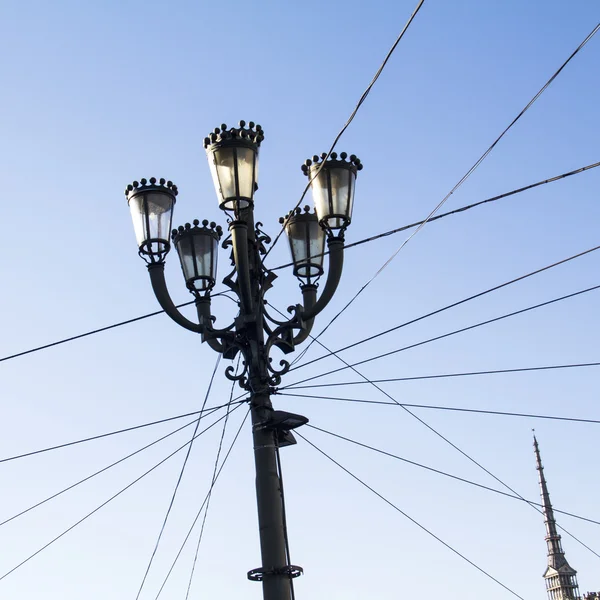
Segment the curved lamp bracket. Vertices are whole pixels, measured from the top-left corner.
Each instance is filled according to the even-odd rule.
[[[315,317],[327,306],[338,287],[343,269],[344,243],[343,235],[335,237],[331,235],[327,241],[329,252],[329,266],[326,283],[321,294],[317,300],[317,285],[313,283],[302,285],[303,304],[289,307],[287,311],[294,314],[288,321],[278,321],[265,313],[269,320],[278,326],[272,331],[267,328],[268,338],[265,349],[268,354],[273,346],[277,346],[280,350],[286,354],[293,352],[296,346],[306,340],[309,336],[313,326]],[[282,370],[268,368],[278,379],[290,369],[286,361],[281,361]],[[295,335],[294,330],[300,330]]]
[[[305,309],[302,314],[302,318],[305,322],[312,321],[328,304],[332,298],[339,284],[343,270],[344,250],[344,237],[341,235],[336,237],[332,236],[328,237],[327,242],[329,253],[329,264],[327,278],[325,286],[320,296],[311,308]]]
[[[202,333],[203,329],[202,325],[194,323],[182,315],[173,302],[168,291],[164,274],[164,261],[157,263],[151,263],[147,265],[154,293],[161,307],[169,317],[181,326],[196,333]]]
[[[269,320],[277,325],[274,331],[268,331],[267,352],[274,345],[287,354],[293,351],[296,346],[307,339],[312,329],[315,317],[327,306],[334,294],[339,284],[343,270],[344,242],[342,235],[336,237],[330,236],[327,241],[329,252],[329,266],[326,283],[321,294],[317,300],[317,285],[313,283],[302,285],[303,304],[289,307],[287,311],[294,314],[287,322],[277,321],[265,313]],[[294,330],[300,331],[294,336]]]
[[[207,343],[212,349],[223,354],[225,358],[233,359],[237,354],[240,348],[235,342],[235,335],[233,331],[234,324],[224,329],[215,329],[212,325],[215,319],[210,312],[210,296],[196,296],[196,304],[200,323],[195,323],[184,316],[175,305],[169,294],[164,275],[164,262],[148,264],[148,269],[154,293],[161,307],[170,318],[186,329],[202,335],[202,341]]]

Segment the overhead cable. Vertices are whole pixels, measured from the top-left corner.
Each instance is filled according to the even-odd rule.
[[[320,399],[356,403],[393,406],[451,411],[514,417],[543,419],[594,424],[600,424],[600,420],[581,418],[523,413],[456,407],[416,404],[402,402],[401,405],[396,402],[369,400],[350,398],[296,394],[285,392],[277,392],[278,395],[310,399]]]
[[[186,452],[173,492],[156,541],[145,572],[140,585],[136,598],[138,600],[140,596],[159,546],[178,492],[191,452],[193,445],[200,423],[200,416],[196,421],[196,425]],[[216,362],[207,387],[201,408],[201,412],[204,410],[209,397],[217,370],[220,363],[221,354],[217,354]],[[230,413],[228,405],[225,417],[225,424],[227,421]]]
[[[160,596],[188,541],[198,520],[199,519],[208,500],[211,489],[209,489],[187,533],[167,574],[164,579],[158,592],[154,599],[157,600]],[[215,478],[215,484],[218,479],[229,457],[234,446],[251,411],[251,408],[249,408],[225,456]]]
[[[528,110],[549,86],[560,73],[575,56],[589,41],[597,32],[600,27],[600,22],[590,33],[552,76],[494,141],[465,174],[417,227],[414,232],[410,234],[398,248],[390,257],[329,322],[319,333],[316,337],[317,340],[349,307],[381,273],[394,259],[399,253],[420,230],[426,225],[453,194],[471,175],[492,151],[504,136]],[[303,357],[314,342],[311,341],[295,362]]]
[[[195,423],[198,423],[196,419],[182,426],[133,452],[128,454],[120,459],[111,463],[99,470],[54,494],[8,518],[0,522],[0,527],[13,520],[23,515],[74,488],[110,469],[173,435],[189,427]],[[219,409],[213,409],[212,411],[198,418],[202,419]]]
[[[440,335],[390,351],[359,361],[350,365],[346,362],[346,366],[335,369],[295,382],[295,384],[304,383],[354,367],[361,365],[393,355],[406,350],[422,346],[431,342],[447,338],[454,335],[475,329],[488,324],[496,322],[571,298],[600,289],[600,285],[596,285],[585,289],[540,303],[490,319]]]
[[[429,223],[443,218],[457,214],[462,213],[485,204],[497,201],[534,188],[546,184],[561,180],[567,177],[575,175],[600,166],[600,161],[578,169],[513,190],[496,196],[437,215],[429,219]],[[425,223],[425,219],[410,224],[345,245],[343,250],[346,250],[402,232],[413,228]],[[270,269],[272,271],[278,270],[294,266],[294,262],[290,262]],[[318,258],[330,254],[329,250],[309,257],[306,260]]]
[[[335,354],[345,351],[378,338],[451,309],[494,292],[571,261],[589,254],[600,249],[600,245],[598,245],[530,272],[497,285],[435,310],[360,340],[335,351]],[[330,351],[329,353],[292,368],[291,371],[299,369],[324,359],[333,354]],[[318,336],[312,340],[317,340]]]
[[[138,425],[102,434],[48,447],[33,451],[0,459],[0,463],[7,462],[19,459],[44,453],[51,451],[76,445],[115,435],[140,429],[159,424],[181,419],[187,417],[201,415],[205,413],[211,414],[217,410],[228,407],[227,404],[207,408],[202,411],[194,411],[167,418]],[[243,403],[247,401],[245,399],[241,400],[237,399],[233,402]]]
[[[520,496],[508,493],[440,470],[399,456],[348,437],[332,432],[311,424],[307,424],[308,427],[364,448],[400,461],[468,484],[497,494],[541,507],[543,507],[542,504],[521,498]],[[600,521],[591,519],[553,507],[553,511],[581,520],[594,524],[600,525]]]
[[[60,345],[99,333],[150,318],[164,313],[164,309],[152,312],[130,319],[122,321],[103,327],[99,328],[80,334],[59,340],[24,351],[5,356],[0,358],[0,362],[6,361]],[[194,304],[196,300],[193,300],[176,305],[176,308],[182,308]],[[212,294],[212,298],[223,296],[231,300],[234,300],[229,297],[227,292]]]
[[[424,0],[419,0],[411,15],[381,64],[370,83],[362,95],[350,116],[336,137],[320,166],[310,178],[293,210],[294,211],[300,206],[309,189],[312,182],[318,175],[324,163],[330,156],[340,139],[354,119],[358,111],[366,99],[382,72],[393,53],[424,3]],[[265,255],[263,262],[277,243],[284,231],[285,223],[278,233]]]
[[[337,359],[369,383],[382,394],[399,406],[407,413],[479,468],[494,479],[511,492],[521,498],[531,506],[535,510],[541,514],[544,514],[538,507],[528,502],[524,497],[466,452],[439,431],[397,400],[379,385],[375,383],[355,367],[349,363],[341,356],[334,354]],[[600,559],[600,554],[599,554],[563,527],[557,526],[564,532]],[[319,340],[316,340],[318,344],[324,348],[328,353],[332,351]]]
[[[515,373],[565,369],[600,366],[600,362],[589,362],[585,363],[580,363],[531,367],[491,370],[440,374],[404,377],[381,379],[373,379],[372,383],[385,383],[424,380],[431,380],[445,378],[450,378],[496,374],[506,374]],[[284,390],[289,390],[310,389],[328,387],[338,387],[369,384],[371,382],[363,381],[352,381],[348,382],[341,382],[299,386],[292,384],[278,388],[279,393]]]
[[[12,568],[0,576],[0,581],[4,579],[53,544],[119,496],[178,453],[184,448],[191,444],[193,440],[190,440],[178,448],[126,486],[110,497],[76,522]],[[197,434],[196,438],[202,435],[225,418],[224,416],[218,419],[209,426]],[[238,404],[233,410],[237,410],[242,405]]]
[[[43,345],[24,351],[5,356],[0,358],[0,362],[6,361],[33,353],[86,337],[122,326],[143,320],[163,313],[163,310],[159,310],[137,317],[92,330],[87,332],[66,338],[50,343]],[[192,301],[177,305],[177,309],[192,304],[196,301]]]
[[[299,432],[296,432],[298,436],[342,470],[363,486],[382,500],[387,504],[448,549],[506,590],[521,600],[525,599],[515,592],[488,572],[461,553],[448,543],[443,540],[415,519],[410,516],[405,512],[348,469],[321,449]]]
[[[206,504],[198,541],[196,547],[194,558],[187,588],[185,600],[188,600],[194,575],[200,547],[203,537],[207,516],[214,487],[216,480],[223,443],[229,419],[230,408],[233,401],[233,394],[235,381],[232,381],[226,418],[224,422],[214,464],[210,487],[208,492]],[[237,374],[242,355],[238,355],[237,365],[235,371]]]

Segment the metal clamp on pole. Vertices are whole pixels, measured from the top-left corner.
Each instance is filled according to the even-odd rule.
[[[283,567],[275,569],[267,569],[259,568],[249,571],[247,575],[249,580],[257,582],[261,582],[266,577],[273,575],[287,575],[290,579],[296,578],[303,574],[304,572],[302,567],[295,565],[287,565]]]

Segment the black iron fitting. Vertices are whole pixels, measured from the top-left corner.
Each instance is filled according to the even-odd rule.
[[[265,577],[285,575],[291,579],[301,576],[304,572],[302,567],[295,565],[287,565],[283,567],[267,569],[259,568],[249,571],[247,575],[249,580],[257,582],[261,582]]]

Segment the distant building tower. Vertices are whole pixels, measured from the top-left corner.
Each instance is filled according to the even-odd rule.
[[[537,440],[534,434],[534,445],[537,469],[539,473],[539,479],[546,532],[546,540],[548,551],[548,565],[543,576],[545,580],[549,600],[581,600],[575,571],[567,562],[561,543],[561,537],[558,533],[555,519],[544,474]],[[592,596],[589,600],[597,600]]]

